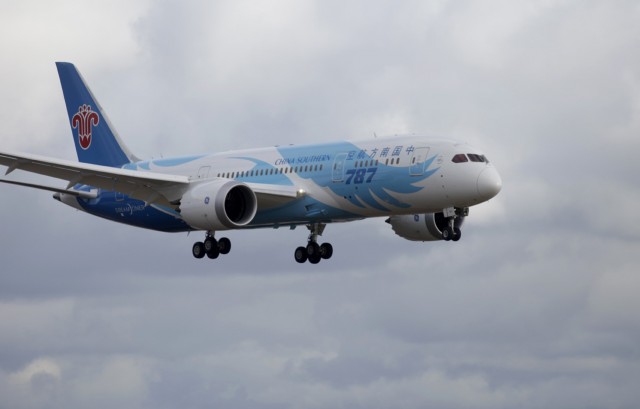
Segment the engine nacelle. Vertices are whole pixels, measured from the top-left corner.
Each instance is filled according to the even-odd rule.
[[[443,240],[442,232],[447,226],[447,220],[442,212],[437,213],[431,213],[415,215],[408,215],[392,216],[387,220],[396,234],[405,239],[413,241],[432,241]],[[464,221],[465,216],[459,216],[454,220],[455,227],[461,228]]]
[[[196,229],[217,231],[232,229],[244,226],[251,222],[257,212],[257,201],[255,193],[246,185],[232,180],[224,179],[219,179],[209,182],[204,182],[194,186],[183,195],[179,207],[180,213],[184,221]]]

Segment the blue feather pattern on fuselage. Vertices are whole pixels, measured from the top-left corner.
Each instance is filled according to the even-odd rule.
[[[411,194],[419,192],[423,187],[416,185],[436,173],[439,168],[429,169],[436,157],[435,155],[425,161],[423,174],[409,177],[410,171],[409,166],[400,166],[386,165],[378,158],[377,164],[370,166],[378,169],[370,183],[354,184],[348,184],[343,180],[335,181],[330,177],[331,171],[319,172],[313,172],[306,174],[298,172],[299,177],[313,181],[319,187],[329,189],[333,194],[347,200],[354,205],[363,209],[372,208],[385,212],[392,210],[386,205],[405,209],[412,205],[399,200],[392,194]],[[321,157],[331,148],[330,159],[324,163],[331,169],[334,165],[335,158],[340,154],[347,154],[351,152],[360,152],[362,148],[350,143],[344,142],[323,145],[319,145],[313,149],[306,147],[283,147],[278,149],[283,158],[308,158]],[[364,159],[355,159],[355,155],[346,155],[344,162],[344,171],[356,168],[355,164],[367,160],[373,162],[368,156]]]
[[[284,174],[278,173],[279,169],[273,165],[261,160],[249,157],[233,157],[229,159],[233,159],[247,160],[257,165],[246,173],[253,171],[255,175],[251,176],[245,176],[240,179],[244,182],[253,183],[263,183],[287,186],[293,185],[290,179]],[[257,173],[258,169],[263,170],[268,173],[265,175],[258,175]]]

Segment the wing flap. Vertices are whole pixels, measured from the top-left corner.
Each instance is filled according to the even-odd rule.
[[[67,194],[72,195],[78,197],[89,199],[94,199],[98,196],[96,191],[83,191],[68,189],[62,189],[54,187],[42,185],[23,182],[8,180],[4,179],[0,179],[0,183],[4,183],[27,187],[59,193]]]

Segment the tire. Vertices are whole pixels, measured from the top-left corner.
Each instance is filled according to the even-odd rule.
[[[206,252],[207,257],[210,259],[215,259],[219,257],[220,253],[220,252],[217,246],[214,246],[211,250]]]
[[[215,238],[211,237],[207,237],[204,242],[204,248],[206,253],[208,253],[212,251],[212,249],[217,247],[219,245],[218,244]]]
[[[296,249],[294,253],[294,257],[297,263],[304,263],[307,261],[308,257],[307,250],[306,248],[301,246]]]
[[[309,257],[308,260],[311,264],[317,264],[321,261],[322,257],[320,254],[321,253],[317,253]]]
[[[320,247],[317,243],[313,242],[309,242],[306,248],[307,254],[309,258],[316,255],[320,256]]]
[[[193,256],[198,259],[200,259],[204,257],[206,252],[205,249],[204,243],[200,242],[196,242],[193,246],[192,251]]]
[[[229,253],[231,249],[231,243],[229,239],[225,237],[218,239],[218,247],[220,254],[224,255]]]
[[[325,259],[329,259],[332,257],[333,253],[333,248],[331,244],[329,243],[323,243],[320,247],[320,253],[322,258]]]
[[[459,241],[461,237],[461,232],[460,228],[456,227],[454,229],[454,233],[452,239],[455,242]]]
[[[443,240],[448,241],[450,241],[452,238],[454,233],[452,229],[450,227],[446,227],[442,232],[442,236]]]

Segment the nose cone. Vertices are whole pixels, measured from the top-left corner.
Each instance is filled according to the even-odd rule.
[[[494,197],[501,191],[502,185],[502,181],[497,171],[492,167],[486,167],[480,174],[477,181],[477,187],[478,193],[481,199],[485,201],[490,199]]]

